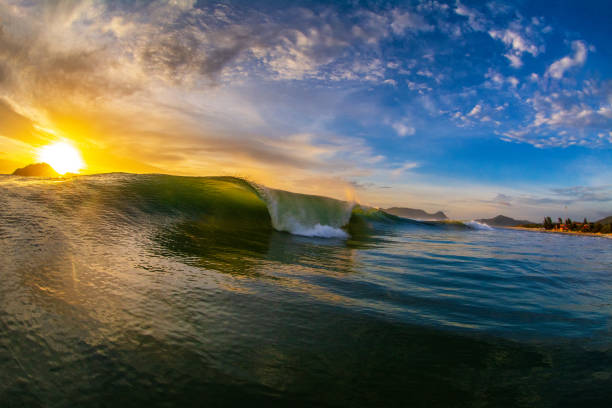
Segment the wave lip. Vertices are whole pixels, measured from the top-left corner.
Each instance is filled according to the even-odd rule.
[[[493,230],[493,228],[487,224],[483,223],[473,220],[469,221],[464,224],[471,228],[477,230]]]

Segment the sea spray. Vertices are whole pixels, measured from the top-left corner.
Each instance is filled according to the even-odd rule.
[[[288,232],[296,235],[331,238],[348,238],[348,234],[343,229],[349,222],[354,204],[347,202],[325,197],[301,194],[268,188],[260,185],[253,185],[267,206],[273,226],[276,230]]]

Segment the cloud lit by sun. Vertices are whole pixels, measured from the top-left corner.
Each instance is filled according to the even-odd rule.
[[[380,1],[375,2],[333,1],[286,2],[280,9],[275,2],[167,0],[147,1],[56,1],[0,0],[0,176],[34,162],[42,145],[63,141],[77,148],[86,164],[79,174],[118,172],[169,174],[189,176],[240,175],[274,188],[351,200],[356,193],[361,203],[379,207],[404,206],[433,210],[444,209],[457,218],[490,217],[500,214],[539,219],[570,199],[577,213],[599,218],[610,209],[609,181],[612,177],[612,109],[610,95],[612,72],[605,55],[609,54],[607,13],[596,12],[602,2],[562,2],[564,8],[535,6],[541,2],[490,2],[446,0]],[[82,160],[48,159],[58,171],[76,172]],[[563,8],[578,10],[589,18],[579,19]],[[580,196],[566,190],[570,185],[586,192]]]
[[[60,174],[73,173],[77,173],[86,166],[78,150],[68,142],[57,142],[42,147],[38,150],[37,157],[38,162],[43,162],[49,164],[54,170]]]

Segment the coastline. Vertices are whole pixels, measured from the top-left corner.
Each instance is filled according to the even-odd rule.
[[[587,232],[569,231],[561,231],[547,230],[543,228],[531,228],[516,226],[518,227],[502,227],[504,228],[516,230],[528,231],[544,233],[561,234],[579,236],[588,236],[605,238],[612,239],[612,234],[607,234]]]

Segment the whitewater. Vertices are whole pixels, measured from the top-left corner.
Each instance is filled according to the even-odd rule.
[[[0,406],[98,407],[103,406],[379,406],[493,406],[497,407],[606,406],[612,405],[612,246],[612,240],[491,228],[475,221],[462,223],[422,222],[393,216],[383,211],[340,200],[273,189],[233,177],[187,177],[117,173],[60,179],[42,179],[0,176]]]

